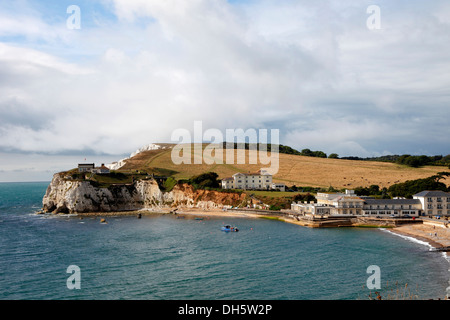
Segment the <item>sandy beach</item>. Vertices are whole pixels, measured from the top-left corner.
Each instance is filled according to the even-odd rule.
[[[256,213],[240,211],[216,209],[189,208],[188,208],[179,208],[174,212],[169,209],[160,209],[148,210],[146,209],[133,211],[111,212],[98,212],[78,213],[74,215],[81,217],[102,217],[125,216],[136,216],[140,214],[143,216],[146,215],[171,214],[182,215],[198,216],[221,217],[237,217],[254,218],[258,218],[262,216]]]
[[[443,227],[438,225],[422,224],[413,224],[411,225],[405,225],[398,227],[392,229],[391,231],[408,236],[410,236],[428,243],[435,248],[444,247],[450,246],[450,228]],[[446,255],[450,256],[448,251]]]

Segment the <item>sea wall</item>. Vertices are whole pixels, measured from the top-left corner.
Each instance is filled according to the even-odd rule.
[[[142,180],[137,181],[132,184],[126,184],[112,185],[108,187],[98,187],[89,180],[75,180],[64,177],[61,173],[57,173],[53,177],[43,198],[43,212],[63,213],[109,212],[128,211],[144,209],[156,209],[165,210],[177,207],[196,208],[221,208],[226,205],[235,205],[245,200],[245,194],[221,192],[217,191],[201,190],[195,190],[191,185],[185,184],[178,184],[169,192],[162,192],[158,184],[154,179]]]

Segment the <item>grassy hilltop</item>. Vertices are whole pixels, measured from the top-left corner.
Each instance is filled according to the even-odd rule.
[[[282,182],[289,186],[294,185],[327,188],[331,186],[339,189],[343,188],[368,187],[372,185],[377,185],[381,188],[402,182],[429,177],[443,171],[447,171],[449,167],[439,166],[427,166],[416,168],[405,165],[387,162],[366,161],[322,158],[280,153],[279,158],[279,171],[274,177],[274,182]],[[212,171],[217,173],[220,179],[228,177],[237,172],[254,172],[264,167],[268,167],[271,165],[257,164],[249,164],[249,156],[254,156],[258,151],[245,150],[246,159],[245,164],[236,164],[238,150],[234,150],[235,154],[235,164],[205,164],[194,164],[193,160],[188,164],[177,165],[173,163],[171,156],[173,145],[165,144],[166,148],[157,150],[144,151],[129,159],[123,167],[118,172],[129,173],[141,171],[158,175],[171,176],[177,179],[187,179],[200,174]],[[443,181],[450,186],[450,178]],[[194,147],[191,147],[192,155],[194,157]],[[207,144],[202,144],[203,151]],[[223,161],[225,163],[225,151]]]

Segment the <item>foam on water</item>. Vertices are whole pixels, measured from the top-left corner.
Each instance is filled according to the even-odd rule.
[[[393,232],[384,228],[379,228],[379,230],[381,230],[397,236],[410,241],[416,243],[429,247],[431,250],[433,247],[430,243],[414,238],[414,237],[401,234]]]

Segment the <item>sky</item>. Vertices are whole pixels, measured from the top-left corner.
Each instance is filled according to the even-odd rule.
[[[224,133],[228,129],[279,129],[280,143],[300,150],[306,148],[347,156],[369,157],[390,154],[448,155],[450,150],[450,4],[448,0],[417,1],[307,0],[99,0],[95,1],[33,0],[0,1],[0,181],[49,181],[55,172],[75,167],[80,162],[108,163],[121,159],[145,144],[171,141],[171,134],[178,129],[193,130],[195,121],[201,121],[203,129],[217,129]],[[75,5],[80,11],[67,10]]]

